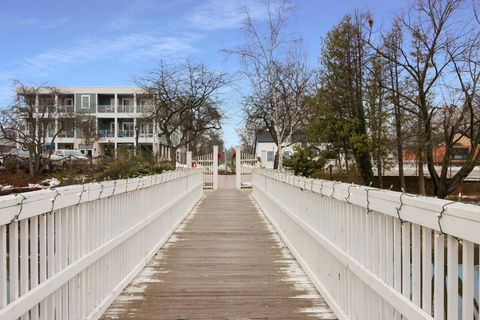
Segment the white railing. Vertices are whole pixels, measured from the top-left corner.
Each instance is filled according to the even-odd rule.
[[[242,152],[240,147],[237,147],[235,153],[236,159],[236,189],[252,188],[252,183],[253,169],[259,164],[254,154],[249,154]]]
[[[152,257],[202,196],[202,170],[189,170],[169,172],[154,176],[63,187],[53,190],[45,190],[16,195],[0,197],[0,320],[17,319],[97,319],[115,298]]]
[[[192,161],[191,166],[189,163],[190,159],[187,159],[187,167],[192,167],[190,166],[201,168],[203,169],[203,182],[204,180],[203,189],[211,189],[215,190],[218,189],[218,146],[213,146],[212,151],[214,152],[207,154],[201,155],[197,155]]]
[[[254,169],[253,186],[253,195],[335,313],[339,319],[449,319],[478,320],[479,282],[478,276],[480,232],[480,207],[466,204],[425,197],[419,197],[401,193],[322,180],[307,179],[264,169]]]

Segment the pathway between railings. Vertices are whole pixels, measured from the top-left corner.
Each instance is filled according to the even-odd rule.
[[[283,319],[335,319],[334,315],[275,231],[251,199],[249,192],[233,190],[219,190],[206,193],[206,197],[201,201],[144,269],[114,302],[104,314],[102,319]]]

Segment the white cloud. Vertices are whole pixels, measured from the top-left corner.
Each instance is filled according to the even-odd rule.
[[[41,20],[34,18],[24,18],[16,16],[0,16],[0,25],[3,25],[13,27],[31,27],[43,29],[48,29],[57,28],[63,25],[68,22],[68,18],[52,19]]]
[[[208,30],[225,29],[238,28],[241,24],[245,17],[243,11],[246,7],[253,19],[264,19],[267,13],[265,7],[261,1],[255,0],[251,0],[243,1],[240,5],[238,0],[207,0],[193,10],[193,12],[186,17],[186,21],[191,27],[202,30]]]
[[[135,33],[111,39],[104,39],[98,38],[86,39],[78,43],[67,48],[53,48],[39,54],[26,58],[21,61],[22,69],[33,69],[37,72],[45,73],[60,68],[65,65],[83,63],[93,61],[109,59],[116,59],[122,61],[126,61],[148,57],[157,57],[174,53],[193,51],[192,43],[198,39],[194,34],[186,34],[175,37],[157,36],[152,34],[140,33]]]

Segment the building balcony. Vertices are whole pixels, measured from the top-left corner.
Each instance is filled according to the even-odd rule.
[[[114,113],[115,111],[115,106],[113,105],[98,105],[97,108],[97,113]]]
[[[139,132],[139,137],[142,138],[152,138],[153,136],[153,132]]]
[[[150,113],[154,111],[154,106],[152,105],[137,105],[137,112],[140,113]]]
[[[104,129],[106,130],[98,130],[98,134],[99,138],[103,138],[114,137],[114,130],[108,130]]]
[[[37,113],[40,114],[51,113],[55,112],[55,106],[53,105],[38,105],[37,108]]]
[[[60,113],[68,113],[66,114],[74,113],[74,106],[72,105],[60,105],[58,106],[57,107],[57,112]]]
[[[117,112],[120,113],[133,113],[134,111],[134,106],[132,105],[118,105],[117,108]]]
[[[133,130],[118,130],[117,133],[117,137],[120,138],[126,138],[135,137],[135,131]]]
[[[58,137],[61,138],[74,138],[75,136],[75,134],[74,130],[65,130],[67,131],[63,131],[58,134]]]

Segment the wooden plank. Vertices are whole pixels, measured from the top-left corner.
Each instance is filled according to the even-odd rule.
[[[232,190],[219,190],[211,193],[185,221],[145,269],[120,296],[103,315],[103,319],[121,319],[125,318],[142,319],[243,319],[249,318],[274,319],[335,319],[335,317],[293,257],[268,223],[256,209],[249,198],[247,192]]]
[[[447,320],[454,320],[458,319],[458,240],[448,234],[447,239]]]
[[[427,313],[432,314],[432,232],[429,228],[423,227],[422,230],[422,309],[426,311]]]
[[[463,266],[462,297],[462,319],[473,319],[474,311],[474,302],[473,304],[474,296],[474,244],[468,241],[464,241],[462,247],[463,257],[462,262]]]
[[[19,263],[18,259],[19,255],[18,248],[18,237],[19,239],[18,230],[18,222],[11,222],[9,226],[9,273],[10,295],[10,302],[11,302],[17,299],[19,295],[19,267],[18,263]]]
[[[6,305],[8,301],[7,300],[7,227],[3,224],[0,228],[0,308]]]
[[[434,303],[434,315],[436,319],[444,319],[445,307],[444,299],[445,295],[444,289],[445,273],[445,261],[444,244],[445,238],[443,234],[435,233],[434,262],[435,273],[434,274],[434,293],[433,297]]]

